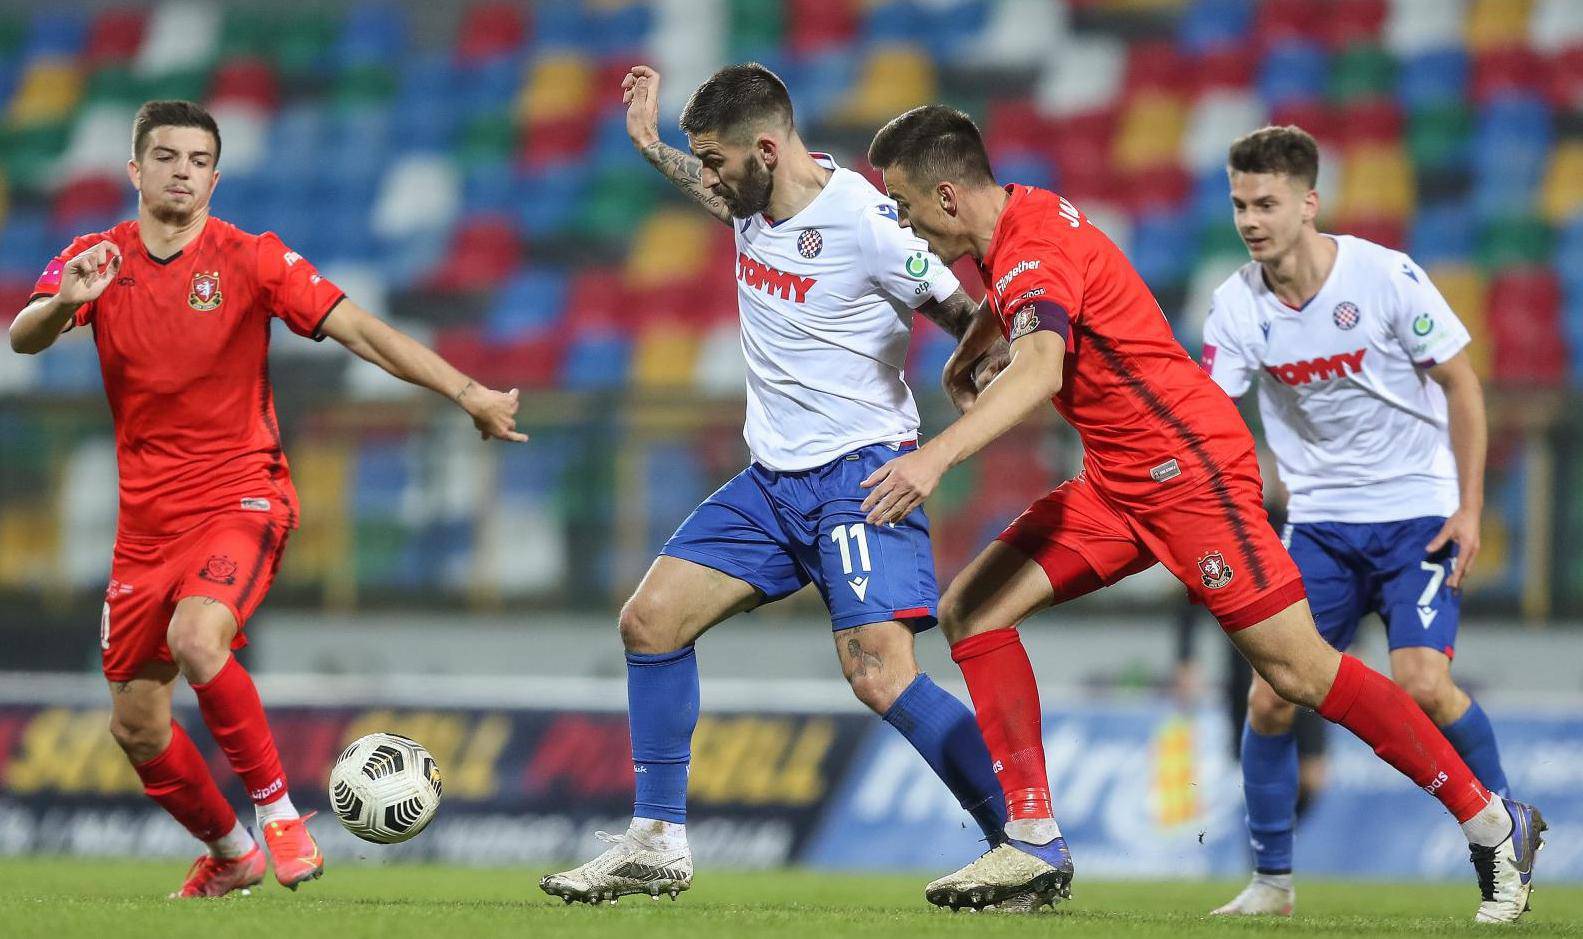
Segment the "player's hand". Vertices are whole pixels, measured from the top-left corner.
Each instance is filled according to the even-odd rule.
[[[1441,549],[1449,543],[1456,543],[1457,552],[1452,571],[1446,582],[1447,586],[1453,589],[1460,589],[1464,577],[1471,569],[1480,546],[1480,511],[1470,508],[1460,508],[1448,518],[1426,549],[1431,554]]]
[[[121,266],[122,256],[119,248],[113,242],[103,241],[92,246],[70,260],[65,266],[57,296],[61,302],[80,306],[98,298],[115,278]]]
[[[472,417],[475,425],[484,441],[492,438],[516,442],[528,442],[528,436],[516,430],[515,416],[520,406],[518,389],[512,389],[508,392],[499,392],[480,385],[471,387],[462,397],[461,404]]]
[[[627,105],[626,128],[630,138],[639,149],[659,140],[658,125],[659,93],[660,75],[654,70],[646,65],[633,66],[623,80],[623,104]]]
[[[892,524],[900,521],[920,505],[932,494],[948,466],[936,457],[929,447],[923,447],[888,462],[873,473],[861,483],[862,488],[872,489],[862,504],[869,525]]]

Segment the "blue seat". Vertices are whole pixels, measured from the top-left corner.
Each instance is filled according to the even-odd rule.
[[[1560,228],[1552,263],[1558,271],[1569,302],[1583,296],[1583,214],[1573,218]]]
[[[407,48],[409,26],[405,10],[400,5],[377,1],[357,3],[347,11],[335,48],[337,61],[348,66],[357,66],[387,63],[396,65]]]
[[[862,58],[852,48],[826,49],[800,61],[797,71],[797,84],[787,86],[796,89],[793,93],[794,106],[799,120],[814,124],[823,120],[832,109],[843,102],[855,79],[858,59]]]
[[[102,388],[102,379],[95,345],[83,342],[60,343],[47,354],[38,358],[36,377],[36,387],[40,392],[74,394],[90,393]]]
[[[1478,243],[1478,226],[1473,205],[1453,202],[1424,206],[1419,209],[1410,235],[1409,253],[1420,266],[1429,267],[1440,264],[1470,261],[1476,254]]]
[[[632,341],[627,335],[606,333],[583,335],[572,340],[562,363],[560,386],[568,390],[589,391],[616,390],[626,387],[633,347]]]
[[[1397,96],[1404,109],[1411,110],[1457,102],[1465,98],[1468,81],[1469,63],[1466,51],[1460,48],[1444,48],[1430,51],[1407,57],[1399,63]]]
[[[1575,388],[1583,387],[1583,285],[1578,285],[1570,290],[1564,301],[1562,327],[1568,343],[1570,368],[1570,384]]]
[[[412,478],[409,449],[405,444],[380,441],[364,442],[358,447],[351,490],[353,514],[358,518],[389,518],[397,514],[404,493]]]
[[[999,154],[994,161],[995,177],[1007,183],[1017,183],[1047,189],[1056,189],[1056,177],[1049,160],[1038,154],[1024,152],[1011,151]]]
[[[925,325],[915,322],[913,336],[913,346],[906,371],[907,381],[916,389],[935,389],[939,387],[940,379],[946,363],[956,348],[956,340],[948,334],[932,325]]]
[[[1253,17],[1253,3],[1249,0],[1194,0],[1178,21],[1176,37],[1178,45],[1185,51],[1199,54],[1219,48],[1241,45],[1251,28]]]
[[[562,321],[566,305],[568,279],[564,272],[546,268],[534,268],[514,275],[498,292],[493,305],[487,314],[484,327],[484,338],[491,341],[511,342],[542,336]]]
[[[463,183],[463,214],[508,211],[519,204],[521,197],[515,170],[510,164],[503,162],[488,162],[468,166]]]
[[[27,36],[22,45],[22,59],[26,61],[38,57],[75,57],[84,50],[88,33],[89,21],[84,11],[52,5],[35,13],[31,21]]]
[[[652,31],[653,15],[649,4],[628,4],[597,12],[591,18],[594,43],[592,49],[599,56],[606,59],[643,50]]]
[[[20,279],[35,278],[56,254],[66,248],[69,242],[55,243],[51,237],[46,216],[44,211],[17,206],[11,209],[0,229],[0,274]]]
[[[465,118],[475,118],[486,115],[496,115],[506,111],[512,106],[521,86],[521,63],[517,58],[495,59],[462,68],[457,75],[453,88]]]
[[[1324,96],[1329,76],[1329,57],[1324,48],[1315,43],[1288,41],[1272,47],[1260,63],[1257,79],[1257,88],[1265,103],[1272,107],[1296,102],[1317,100]]]
[[[922,42],[935,60],[950,60],[974,49],[989,21],[990,4],[985,0],[958,0],[952,3],[926,3],[919,6],[919,11],[928,24]]]
[[[690,441],[652,444],[647,451],[645,465],[648,548],[656,553],[678,526],[710,492],[710,482]]]
[[[534,434],[534,439],[540,443],[543,452],[537,455],[526,452],[527,448],[503,448],[497,458],[499,462],[497,474],[502,500],[523,499],[538,502],[548,501],[553,498],[576,452],[579,440],[576,434],[558,430],[544,430]]]
[[[532,34],[532,40],[535,50],[550,49],[571,49],[597,53],[602,41],[598,34],[598,23],[596,17],[590,15],[579,2],[560,2],[536,6]]]
[[[1229,219],[1232,211],[1228,176],[1224,169],[1218,167],[1204,172],[1195,180],[1193,191],[1190,199],[1191,211],[1200,226]]]
[[[861,30],[861,41],[867,44],[900,43],[923,45],[928,41],[931,22],[921,5],[911,0],[886,0],[869,6]]]
[[[588,167],[582,161],[547,166],[527,174],[520,185],[521,197],[516,204],[520,209],[519,221],[523,232],[531,238],[544,238],[563,231],[573,220],[580,208],[590,174]]]
[[[1199,224],[1192,212],[1155,213],[1139,218],[1134,226],[1131,246],[1128,255],[1137,271],[1151,287],[1157,288],[1179,283],[1189,275],[1196,259]]]
[[[1481,108],[1476,120],[1472,146],[1475,209],[1484,217],[1494,217],[1511,213],[1514,206],[1527,207],[1548,166],[1552,142],[1551,111],[1547,102],[1536,97],[1507,97]]]

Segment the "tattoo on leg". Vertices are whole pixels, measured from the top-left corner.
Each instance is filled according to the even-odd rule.
[[[121,681],[116,683],[116,689],[117,693],[125,693],[129,691],[132,682],[130,680],[126,681]]]
[[[851,661],[852,677],[866,677],[871,669],[877,674],[883,671],[883,663],[881,658],[877,653],[864,649],[859,639],[854,636],[847,639],[847,650],[848,656]]]

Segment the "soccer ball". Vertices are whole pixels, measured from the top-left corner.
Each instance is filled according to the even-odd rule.
[[[341,753],[331,771],[329,783],[330,805],[346,829],[363,840],[383,844],[404,842],[420,833],[434,818],[442,796],[441,776],[436,761],[422,745],[407,737],[384,732],[371,734],[356,740]]]

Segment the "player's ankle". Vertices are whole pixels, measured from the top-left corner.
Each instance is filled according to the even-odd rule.
[[[1487,805],[1474,816],[1460,824],[1470,844],[1491,847],[1499,845],[1511,835],[1514,823],[1501,798],[1492,795]]]
[[[210,852],[215,858],[230,859],[244,857],[255,848],[256,844],[252,836],[239,820],[233,826],[231,831],[219,838],[206,843]]]
[[[1253,878],[1255,882],[1280,890],[1289,891],[1293,890],[1293,881],[1291,871],[1280,873],[1274,873],[1256,872]]]
[[[255,804],[255,811],[258,823],[261,827],[273,821],[284,821],[299,818],[300,814],[293,804],[288,794],[282,793],[278,798],[268,803]]]
[[[1060,828],[1053,817],[1018,819],[1007,821],[1004,834],[1010,839],[1031,844],[1047,844],[1061,836]]]
[[[639,817],[634,817],[630,823],[628,833],[650,847],[665,850],[688,850],[686,824]]]

